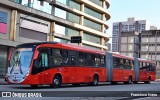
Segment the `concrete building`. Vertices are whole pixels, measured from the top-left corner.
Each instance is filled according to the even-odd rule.
[[[155,26],[150,26],[150,30],[157,30],[157,27]]]
[[[106,45],[108,49],[108,51],[111,51],[111,43],[106,43]]]
[[[106,21],[110,19],[110,15],[107,9],[108,9],[110,5],[108,1],[109,0],[0,0],[0,77],[4,77],[7,66],[7,56],[9,55],[9,51],[17,45],[23,43],[27,42],[48,41],[55,41],[67,43],[70,43],[70,37],[73,36],[82,36],[83,39],[79,46],[89,47],[90,48],[102,50],[107,50],[107,48],[105,44],[109,39],[109,37],[105,32],[108,28]]]
[[[119,44],[120,42],[121,32],[131,32],[135,31],[139,33],[141,33],[141,31],[148,30],[150,29],[150,25],[147,20],[135,20],[135,18],[128,18],[128,20],[126,21],[121,22],[117,22],[113,23],[113,27],[112,38],[112,51],[115,52],[119,52],[120,50],[120,44]]]
[[[157,62],[157,66],[160,66],[160,30],[151,30],[147,31],[142,31],[141,36],[141,58],[147,59],[154,60]]]
[[[132,57],[137,57],[138,59],[140,52],[140,41],[139,37],[140,37],[138,32],[123,32],[121,33],[120,42],[120,54]]]

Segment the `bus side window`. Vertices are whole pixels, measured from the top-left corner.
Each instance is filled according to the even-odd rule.
[[[101,67],[105,67],[105,56],[101,55],[100,57]]]
[[[130,65],[130,69],[132,69],[133,71],[134,67],[134,62],[131,60],[129,61]]]
[[[62,50],[62,65],[68,65],[69,61],[68,55],[68,51],[66,50]]]
[[[130,61],[128,60],[126,60],[124,68],[126,69],[130,69]]]
[[[48,54],[46,53],[41,53],[41,66],[44,67],[48,67]]]
[[[156,67],[154,63],[152,63],[151,66],[150,71],[155,71]]]
[[[114,64],[114,68],[119,68],[120,59],[119,58],[115,58],[114,56],[113,60]]]
[[[98,55],[96,55],[95,59],[95,63],[96,67],[100,67],[100,56]]]
[[[76,51],[68,51],[69,63],[69,65],[76,65],[77,63],[77,55],[78,55]]]
[[[95,55],[93,54],[91,54],[91,62],[92,66],[95,66]]]
[[[125,60],[124,59],[120,59],[120,61],[119,68],[123,68],[125,64]]]
[[[150,63],[149,62],[148,71],[151,71],[152,64]]]
[[[49,60],[48,62],[48,48],[42,48],[40,51],[38,58],[36,61],[37,62],[33,62],[36,63],[34,65],[33,72],[31,73],[35,74],[47,69],[48,69],[49,65],[48,67]]]
[[[139,66],[140,70],[143,70],[143,62],[139,62]]]
[[[84,66],[85,64],[84,65],[85,57],[85,53],[79,52],[78,63],[79,66]]]
[[[60,49],[56,49],[52,48],[51,50],[51,54],[49,58],[49,63],[50,67],[53,67],[58,66],[62,64],[62,51]]]
[[[92,66],[91,58],[91,54],[85,53],[86,57],[85,58],[85,66]]]

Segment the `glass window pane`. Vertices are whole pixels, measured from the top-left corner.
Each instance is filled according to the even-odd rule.
[[[90,28],[92,28],[96,30],[101,31],[101,25],[92,21],[85,18],[84,19],[84,26],[86,26]]]
[[[48,55],[46,53],[42,53],[42,67],[48,67]]]
[[[90,1],[102,7],[102,1],[100,0],[88,0]]]
[[[90,15],[99,19],[102,19],[102,14],[98,13],[98,12],[91,9],[87,7],[84,7],[84,11],[85,13]]]
[[[55,16],[65,19],[72,22],[79,23],[80,23],[80,17],[79,16],[74,14],[58,8],[55,8]]]
[[[55,33],[61,34],[67,36],[79,36],[79,31],[77,30],[66,27],[56,24],[55,27]]]
[[[100,37],[93,35],[87,34],[89,33],[84,33],[83,36],[83,40],[84,40],[98,44],[100,44]]]
[[[80,4],[73,0],[55,0],[66,5],[72,8],[74,8],[78,10],[80,10]]]

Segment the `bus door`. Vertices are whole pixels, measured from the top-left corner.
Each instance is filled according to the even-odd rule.
[[[129,75],[133,75],[132,65],[133,67],[133,65],[131,60],[127,60],[126,58],[125,63],[123,67],[123,72],[124,78],[123,76],[123,81],[128,81],[129,77]]]
[[[146,63],[144,62],[140,62],[140,67],[139,80],[141,81],[145,81],[147,76],[147,70]]]
[[[113,57],[115,58],[113,58],[114,62],[113,75],[113,80],[111,81],[122,81],[123,79],[123,61],[122,63],[123,59]]]
[[[49,63],[48,58],[48,50],[44,49],[43,48],[40,52],[39,56],[37,62],[38,60],[38,73],[39,71],[38,75],[39,79],[39,84],[49,84],[50,82],[49,83],[50,76],[50,72],[49,69],[48,71],[49,67],[48,61]]]
[[[77,82],[78,76],[77,72],[78,74],[78,67],[76,66],[77,64],[77,52],[75,51],[68,51],[69,63],[68,62],[69,66],[68,70],[69,72],[69,78],[70,82]]]

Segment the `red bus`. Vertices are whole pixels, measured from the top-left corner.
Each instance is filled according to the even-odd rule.
[[[69,84],[78,85],[82,83],[87,83],[90,85],[97,85],[99,81],[100,82],[110,82],[114,83],[119,82],[124,82],[129,84],[132,82],[136,82],[141,81],[137,75],[139,75],[138,72],[137,68],[140,66],[137,64],[139,60],[135,60],[136,58],[129,57],[114,53],[106,52],[101,51],[97,50],[88,49],[86,48],[73,45],[65,44],[54,42],[41,42],[39,43],[29,43],[18,45],[12,53],[11,52],[8,61],[9,59],[9,64],[8,71],[6,77],[7,81],[10,83],[27,84],[33,86],[31,87],[36,87],[39,85],[43,84],[47,84],[51,86],[52,87],[60,87],[62,83],[63,84]],[[154,80],[155,74],[154,72],[147,72],[150,74],[151,80]]]

